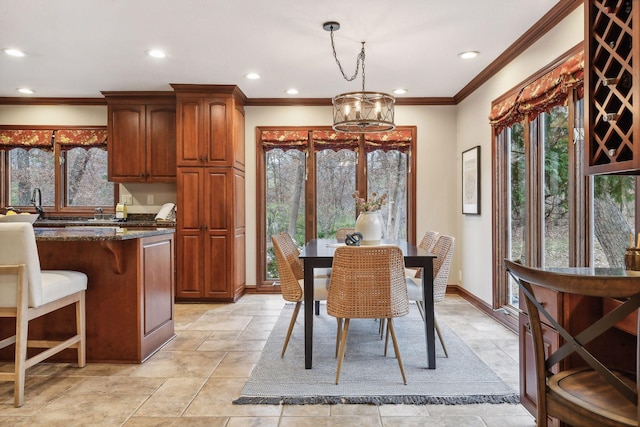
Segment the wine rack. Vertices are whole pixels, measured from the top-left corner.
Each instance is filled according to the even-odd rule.
[[[640,4],[634,0],[585,0],[586,35],[585,44],[585,110],[587,174],[640,174],[640,140],[634,145],[634,134],[640,134],[637,123],[640,115],[633,103],[638,97],[638,82],[633,80],[638,78],[640,57],[633,61],[633,55],[640,56],[640,32],[632,24],[639,24]]]

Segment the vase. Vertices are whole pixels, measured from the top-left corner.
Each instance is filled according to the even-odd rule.
[[[361,212],[356,221],[356,231],[361,233],[363,237],[361,245],[380,245],[382,237],[383,222],[379,212]]]

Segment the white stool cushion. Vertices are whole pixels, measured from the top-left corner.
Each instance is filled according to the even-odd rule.
[[[86,274],[77,271],[55,270],[44,270],[41,272],[42,292],[42,304],[48,303],[78,292],[87,289],[87,278]]]
[[[329,278],[319,278],[315,277],[314,280],[314,301],[323,301],[327,299],[328,292],[328,288],[330,280]],[[304,279],[300,279],[298,282],[304,293]]]

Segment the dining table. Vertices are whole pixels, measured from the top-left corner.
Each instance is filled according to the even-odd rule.
[[[311,239],[300,253],[299,258],[303,261],[304,269],[304,308],[305,330],[305,369],[312,369],[314,303],[313,299],[314,279],[314,268],[331,268],[335,249],[339,247],[345,243],[334,239]],[[423,301],[425,310],[424,322],[426,350],[426,369],[436,369],[435,344],[434,313],[433,278],[433,261],[437,256],[403,239],[383,239],[380,244],[385,245],[397,245],[402,251],[406,267],[419,267],[423,269],[422,278]]]

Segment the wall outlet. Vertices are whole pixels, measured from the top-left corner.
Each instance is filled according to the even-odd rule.
[[[132,195],[123,195],[122,198],[122,202],[126,205],[130,205],[133,203],[132,199]]]
[[[463,271],[459,270],[459,282],[462,283],[462,272]]]
[[[150,194],[151,195],[147,195],[147,205],[153,205],[154,203],[154,195]]]

